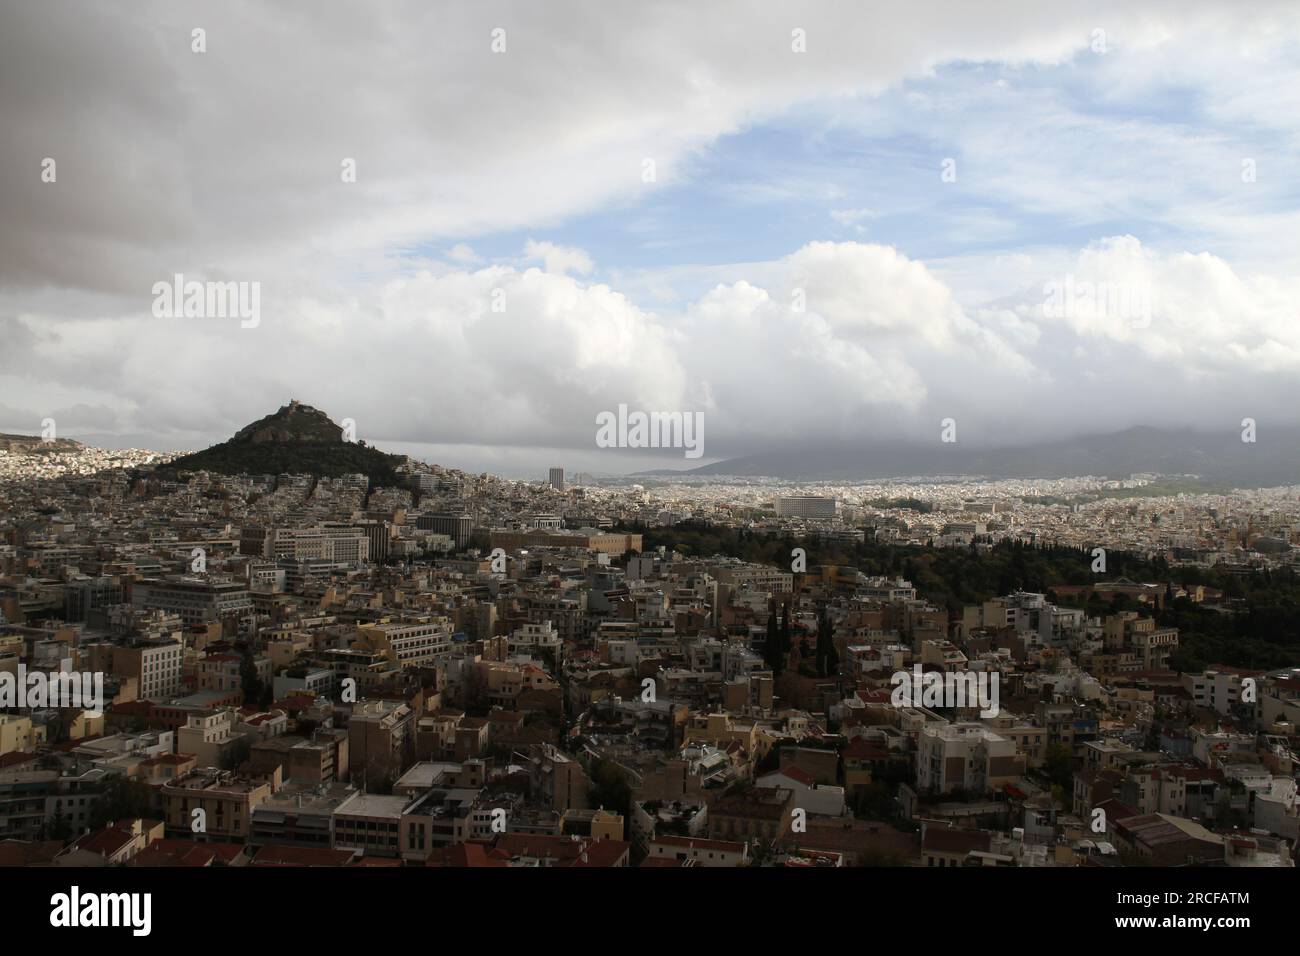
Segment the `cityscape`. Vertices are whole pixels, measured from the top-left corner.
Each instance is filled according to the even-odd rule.
[[[1300,487],[1155,495],[1156,477],[1030,481],[928,480],[812,488],[745,480],[576,483],[560,465],[527,483],[401,458],[385,485],[364,474],[190,472],[186,455],[13,443],[4,458],[3,669],[12,675],[100,673],[102,699],[79,709],[35,705],[0,714],[0,849],[7,864],[106,866],[357,866],[948,867],[1295,866],[1299,671],[1287,646],[1235,625],[1297,586],[1294,543],[1300,532]],[[308,467],[346,439],[326,414],[294,400],[243,432],[250,453],[289,453]],[[954,700],[947,689],[977,678],[983,695]]]
[[[0,597],[0,862],[22,921],[191,945],[199,900],[273,898],[287,912],[312,913],[369,885],[420,917],[431,887],[442,903],[430,925],[485,930],[510,912],[626,929],[623,886],[716,879],[723,896],[681,924],[702,933],[711,917],[761,932],[767,915],[737,916],[739,903],[809,885],[796,910],[846,916],[873,903],[912,926],[939,906],[1017,899],[1028,929],[1237,931],[1285,921],[1286,872],[1300,864],[1300,209],[1294,158],[1300,138],[1300,11],[1292,4],[1032,3],[634,2],[342,0],[322,4],[148,0],[130,7],[0,1]],[[497,874],[476,888],[467,870],[620,870],[606,876]],[[341,943],[361,922],[303,937]]]

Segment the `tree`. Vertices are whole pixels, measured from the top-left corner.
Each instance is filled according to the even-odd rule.
[[[781,640],[780,645],[783,658],[783,662],[788,659],[789,653],[793,646],[793,642],[790,618],[790,610],[789,603],[785,602],[782,606],[782,616],[780,630],[780,634]]]
[[[1219,796],[1216,802],[1215,811],[1215,821],[1217,826],[1224,830],[1232,824],[1233,812],[1231,804],[1231,797],[1229,791],[1224,791]]]
[[[774,601],[769,603],[769,614],[766,627],[766,639],[764,649],[764,661],[773,672],[774,676],[779,676],[783,663],[782,656],[781,639]]]
[[[1048,744],[1044,755],[1043,772],[1051,783],[1067,791],[1071,791],[1073,786],[1073,769],[1072,754],[1070,748],[1061,743]]]
[[[65,814],[61,806],[58,806],[53,816],[42,822],[38,831],[38,840],[56,840],[65,843],[72,835],[72,826],[70,818]]]
[[[149,817],[153,791],[144,782],[116,775],[107,778],[98,800],[94,804],[89,817],[89,824],[92,829],[98,829],[117,820]]]
[[[258,705],[264,693],[264,683],[258,675],[256,664],[253,654],[251,644],[245,644],[240,668],[241,688],[245,706],[254,706]]]
[[[615,762],[598,759],[593,767],[591,776],[592,786],[589,792],[589,801],[595,806],[613,810],[627,818],[629,814],[632,794],[621,769]]]
[[[833,634],[834,628],[830,621],[827,609],[823,608],[819,614],[818,623],[818,632],[816,646],[816,664],[818,676],[824,678],[835,674],[838,670],[838,655],[834,647]]]

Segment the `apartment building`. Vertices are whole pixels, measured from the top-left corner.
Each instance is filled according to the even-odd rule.
[[[1199,674],[1185,673],[1181,675],[1181,683],[1191,696],[1195,707],[1211,709],[1222,715],[1228,715],[1241,700],[1242,677],[1240,673],[1217,670],[1207,670]]]
[[[182,688],[182,670],[184,658],[184,647],[179,639],[165,638],[146,638],[121,646],[113,647],[111,653],[113,675],[136,680],[139,699],[164,701],[179,694]]]
[[[159,792],[167,835],[175,837],[192,837],[201,819],[207,840],[222,842],[243,842],[249,835],[253,811],[271,796],[274,788],[272,779],[243,776],[227,771],[206,768],[197,770],[162,785]],[[203,814],[196,818],[194,810],[202,810]]]
[[[349,734],[345,730],[329,728],[317,728],[309,740],[299,740],[288,752],[287,778],[313,784],[324,784],[347,779],[349,772]]]
[[[756,787],[735,795],[720,797],[708,805],[708,834],[710,839],[732,842],[743,842],[753,839],[768,843],[781,839],[789,832],[795,807],[794,791],[778,787]]]
[[[148,578],[134,583],[132,587],[132,603],[136,608],[157,609],[178,615],[185,626],[196,626],[222,621],[228,618],[246,618],[253,614],[253,606],[251,596],[246,584],[242,582],[195,576],[171,576],[163,578]]]
[[[23,752],[32,750],[36,742],[36,738],[30,717],[6,713],[0,713],[0,755],[16,752]]]
[[[333,669],[326,667],[299,666],[289,668],[272,679],[273,695],[277,701],[293,695],[304,695],[314,697],[327,696],[332,693],[335,685],[336,675]]]
[[[395,780],[414,759],[415,714],[407,704],[382,700],[364,700],[355,705],[348,722],[348,747],[350,774],[354,783],[372,791],[387,781]]]
[[[1173,767],[1136,767],[1128,769],[1116,795],[1120,801],[1144,814],[1163,813],[1179,817],[1200,818],[1215,812],[1217,797],[1224,782],[1223,774],[1219,771],[1196,766],[1177,766]]]
[[[563,659],[563,642],[559,634],[552,626],[550,620],[539,623],[529,623],[515,629],[509,636],[507,647],[510,655],[525,655],[540,659],[550,659],[557,667]]]
[[[355,795],[333,812],[334,848],[360,850],[366,854],[384,857],[398,857],[401,853],[400,833],[403,814],[409,801],[404,797],[362,792]]]
[[[1256,716],[1263,726],[1268,727],[1278,723],[1285,723],[1295,726],[1300,726],[1300,668],[1290,668],[1269,672],[1258,682]]]
[[[1033,768],[1039,767],[1043,764],[1047,747],[1051,741],[1048,729],[1012,714],[1000,714],[999,716],[985,719],[983,723],[998,734],[1013,743],[1017,751],[1025,757],[1027,766]]]
[[[585,636],[586,626],[586,609],[585,591],[577,597],[567,597],[551,593],[543,594],[527,594],[524,602],[528,623],[536,625],[548,624],[556,634],[559,641],[566,642],[577,641]]]
[[[437,787],[428,790],[412,800],[403,809],[399,822],[400,854],[403,860],[423,862],[436,850],[455,845],[483,835],[474,832],[474,813],[480,790],[473,788],[449,788]],[[492,832],[489,820],[488,835]]]
[[[8,838],[30,840],[38,838],[47,822],[55,818],[65,819],[73,832],[82,832],[87,828],[96,803],[101,799],[109,773],[102,768],[87,767],[70,771],[13,769],[0,772],[0,839]]]
[[[241,654],[227,653],[209,654],[197,662],[196,670],[198,690],[234,691],[243,689],[243,658]],[[272,680],[272,667],[270,659],[266,657],[256,657],[253,662],[258,678],[265,684]]]
[[[232,768],[241,756],[246,743],[241,734],[236,734],[235,727],[237,714],[233,709],[213,711],[204,711],[188,715],[185,725],[176,732],[177,753],[193,755],[198,766],[208,768]]]
[[[393,666],[399,668],[432,666],[448,659],[451,653],[451,626],[445,618],[412,622],[396,622],[359,625],[357,629],[358,641],[361,648],[378,652]]]
[[[248,845],[253,848],[268,844],[332,849],[335,843],[334,815],[360,796],[356,789],[344,784],[326,785],[295,783],[288,784],[255,807],[252,812]]]
[[[1164,628],[1153,627],[1135,631],[1132,638],[1132,648],[1142,662],[1142,670],[1169,670],[1171,656],[1177,651],[1179,644],[1179,633],[1177,628],[1166,627]]]
[[[386,682],[400,673],[400,668],[391,662],[384,651],[355,646],[350,648],[337,648],[324,651],[321,655],[322,662],[333,669],[335,677],[335,686],[342,686],[342,682],[349,679],[353,681],[359,695],[373,687]]]
[[[955,790],[983,794],[1020,780],[1026,768],[1026,757],[1018,752],[1014,742],[979,723],[929,725],[922,729],[918,742],[916,769],[918,789],[924,792],[949,793]]]

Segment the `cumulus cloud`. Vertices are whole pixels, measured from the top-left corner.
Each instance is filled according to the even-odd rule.
[[[1080,252],[1070,271],[1050,278],[1044,285],[1044,301],[1023,303],[1018,312],[1026,318],[1038,312],[1042,324],[1064,326],[1075,338],[1123,344],[1151,359],[1177,363],[1188,372],[1205,374],[1243,372],[1253,375],[1293,374],[1300,369],[1300,330],[1295,303],[1300,295],[1300,278],[1243,275],[1222,259],[1207,252],[1162,254],[1146,248],[1132,235],[1099,240]],[[1072,288],[1073,303],[1063,293]]]
[[[1091,422],[1094,430],[1223,414],[1221,393],[1209,385],[1248,368],[1256,414],[1283,413],[1288,383],[1300,362],[1300,328],[1286,319],[1298,285],[1242,275],[1214,256],[1152,253],[1131,237],[1115,237],[1079,250],[1069,273],[1026,288],[1020,300],[967,312],[927,267],[881,245],[816,242],[754,269],[770,278],[766,286],[744,281],[718,285],[675,312],[650,312],[608,285],[530,268],[497,265],[383,280],[348,303],[305,294],[264,304],[265,317],[257,329],[240,329],[236,319],[157,319],[147,313],[105,321],[30,314],[22,318],[25,378],[59,384],[60,407],[79,405],[113,410],[99,419],[132,434],[149,428],[182,441],[204,433],[214,441],[293,395],[357,422],[360,436],[378,442],[591,450],[597,413],[618,408],[706,413],[710,458],[798,442],[846,442],[927,435],[942,416],[965,417],[970,438],[994,439],[1011,429],[1047,436]],[[1071,276],[1074,284],[1149,281],[1150,323],[1050,313],[1040,289]],[[229,374],[195,374],[195,369],[227,369]]]

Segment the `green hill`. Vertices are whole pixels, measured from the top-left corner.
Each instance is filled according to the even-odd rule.
[[[276,412],[246,426],[225,442],[176,459],[156,470],[160,476],[175,477],[185,472],[207,471],[227,475],[292,473],[328,477],[359,473],[369,476],[372,487],[392,486],[400,483],[397,468],[403,458],[385,453],[361,443],[345,441],[342,428],[321,411],[294,400]]]

